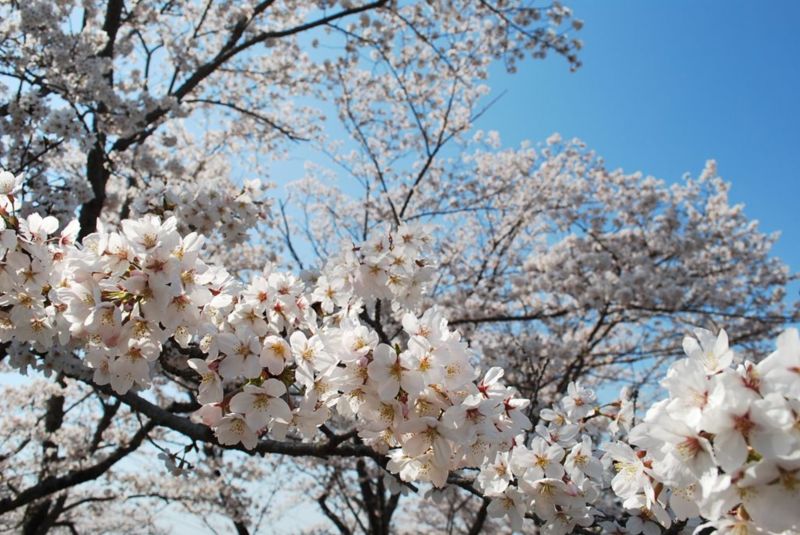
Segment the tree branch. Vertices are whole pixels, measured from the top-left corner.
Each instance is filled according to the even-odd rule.
[[[547,319],[565,316],[569,312],[566,310],[561,310],[552,312],[539,312],[532,314],[520,315],[516,316],[512,315],[501,315],[489,316],[478,318],[461,318],[450,321],[448,325],[470,324],[520,322]]]
[[[156,425],[155,421],[151,420],[138,431],[127,445],[121,447],[102,461],[88,468],[78,470],[74,470],[63,476],[51,476],[44,479],[35,485],[21,492],[14,498],[0,499],[0,515],[49,495],[97,478],[103,474],[119,461],[133,451],[137,449],[144,439]]]

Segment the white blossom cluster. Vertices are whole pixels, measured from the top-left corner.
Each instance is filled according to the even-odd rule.
[[[515,530],[520,530],[525,517],[534,517],[544,533],[568,533],[597,524],[612,533],[656,535],[676,524],[680,532],[710,528],[721,534],[796,533],[800,527],[800,516],[795,509],[800,500],[800,337],[795,329],[786,330],[778,339],[776,351],[757,364],[746,361],[734,367],[734,356],[724,329],[718,336],[700,328],[683,342],[687,358],[672,364],[662,384],[671,395],[650,407],[643,421],[615,440],[593,450],[599,428],[615,435],[628,430],[634,409],[627,397],[601,408],[596,405],[594,393],[573,382],[556,408],[542,410],[535,434],[527,447],[519,439],[508,452],[500,452],[482,466],[476,482],[485,495],[492,498],[488,511],[493,517],[507,516]],[[608,502],[609,495],[618,497],[621,503]]]
[[[181,236],[176,229],[177,223],[174,216],[162,222],[156,215],[122,222],[121,232],[103,230],[86,237],[80,249],[73,243],[79,229],[75,220],[57,234],[59,223],[52,215],[44,218],[36,214],[17,219],[5,204],[3,215],[4,224],[15,224],[16,228],[3,231],[4,262],[0,271],[2,340],[27,344],[42,352],[50,351],[55,339],[60,346],[80,347],[86,363],[94,369],[94,381],[99,385],[110,384],[117,393],[124,393],[134,385],[147,386],[164,343],[171,338],[184,347],[204,334],[217,331],[218,314],[232,303],[232,291],[238,286],[223,269],[205,264],[199,257],[204,239],[196,233]],[[2,182],[7,203],[13,203],[13,190],[22,180],[4,172]],[[4,187],[7,181],[12,181],[11,189]]]
[[[376,299],[384,299],[396,305],[398,309],[413,309],[419,305],[426,283],[433,278],[435,270],[426,260],[423,255],[429,251],[431,238],[430,229],[424,225],[401,225],[396,232],[380,233],[357,247],[342,252],[328,261],[317,283],[312,297],[319,302],[324,313],[332,313],[336,307],[346,310],[360,307],[374,303]]]
[[[390,447],[388,469],[405,481],[429,481],[438,487],[445,486],[449,471],[479,465],[485,457],[509,446],[515,436],[531,426],[524,410],[530,403],[516,396],[516,391],[500,383],[503,373],[500,368],[491,368],[480,382],[475,383],[476,371],[469,363],[467,347],[458,334],[447,329],[445,321],[435,312],[419,319],[407,314],[403,327],[411,337],[408,350],[398,353],[384,345],[379,345],[367,367],[368,379],[366,386],[377,390],[377,400],[368,394],[364,399],[367,404],[359,414],[364,419],[362,435],[381,451]]]
[[[553,408],[541,410],[533,433],[528,415],[531,403],[501,381],[505,371],[493,366],[480,378],[475,354],[436,307],[417,313],[426,284],[435,272],[427,260],[429,228],[403,225],[329,260],[313,284],[269,265],[245,285],[202,259],[204,238],[195,232],[182,236],[174,215],[164,220],[154,215],[122,221],[119,231],[102,228],[75,245],[78,225],[73,221],[60,230],[56,217],[19,216],[22,179],[4,171],[0,175],[0,342],[12,342],[12,364],[25,369],[25,348],[53,355],[55,345],[80,356],[94,371],[93,383],[110,386],[118,395],[150,384],[167,343],[204,356],[184,362],[199,374],[197,419],[212,427],[219,444],[254,449],[263,435],[282,440],[290,435],[312,440],[321,426],[334,418],[354,423],[359,440],[388,457],[386,468],[405,482],[424,481],[442,488],[457,469],[480,468],[473,484],[491,499],[488,514],[508,517],[516,530],[531,516],[545,533],[564,534],[610,519],[608,485],[624,507],[624,527],[611,521],[604,524],[611,531],[652,534],[676,522],[713,527],[723,533],[796,533],[800,516],[792,509],[800,497],[800,342],[796,329],[781,335],[776,352],[757,364],[747,361],[736,366],[724,330],[716,337],[703,329],[683,342],[688,358],[673,364],[663,383],[670,397],[651,406],[643,422],[624,437],[634,412],[629,398],[598,407],[594,392],[577,382],[570,383],[565,396]],[[386,333],[379,319],[383,301],[399,321],[397,332]],[[603,435],[621,435],[617,441],[595,448]]]
[[[698,328],[695,337],[684,338],[684,348],[688,358],[673,363],[662,383],[670,397],[656,403],[648,410],[643,422],[632,429],[626,443],[619,442],[606,446],[607,455],[617,472],[612,482],[613,491],[623,499],[625,507],[642,513],[633,527],[629,521],[627,533],[661,533],[657,524],[668,528],[672,522],[702,517],[707,522],[700,527],[714,528],[717,533],[797,533],[800,529],[800,515],[797,510],[800,499],[800,338],[796,329],[789,329],[778,338],[776,351],[757,364],[746,360],[737,366],[724,329],[718,336]]]
[[[208,236],[218,231],[227,244],[244,242],[248,236],[248,230],[256,227],[261,221],[266,219],[270,207],[269,200],[264,198],[264,186],[260,180],[247,180],[242,187],[236,185],[226,178],[219,177],[215,179],[207,178],[201,181],[153,182],[141,191],[136,191],[131,206],[133,216],[141,217],[146,214],[156,214],[165,219],[175,216],[179,224],[178,230],[184,234],[193,231]]]
[[[633,412],[633,405],[627,397],[602,407],[597,406],[595,393],[577,382],[569,384],[567,393],[554,407],[540,410],[538,423],[532,438],[526,442],[525,436],[518,436],[510,451],[500,451],[481,465],[476,482],[485,495],[492,499],[487,512],[494,517],[507,517],[515,530],[521,530],[525,518],[532,516],[541,527],[542,533],[561,535],[574,532],[575,527],[588,527],[595,524],[599,501],[607,485],[607,471],[601,460],[601,453],[594,445],[602,432],[617,432],[626,430]]]
[[[0,255],[4,259],[0,271],[0,341],[7,342],[14,340],[25,342],[41,348],[51,347],[54,336],[68,328],[65,318],[59,314],[56,295],[57,281],[62,279],[64,252],[71,247],[78,232],[77,222],[73,221],[55,237],[54,233],[59,229],[59,221],[51,216],[42,218],[37,212],[23,219],[16,215],[21,206],[20,196],[23,178],[7,172],[0,172]],[[58,336],[60,342],[64,342],[68,339],[68,333]]]
[[[309,296],[302,281],[290,274],[266,271],[243,287],[220,268],[206,265],[200,258],[203,239],[194,233],[181,237],[174,216],[162,222],[156,215],[121,222],[121,232],[103,231],[87,236],[81,249],[74,246],[75,223],[57,238],[58,220],[33,215],[19,221],[19,232],[7,231],[9,250],[3,271],[2,304],[8,306],[6,338],[46,349],[57,335],[60,344],[80,345],[97,384],[110,384],[117,393],[125,393],[135,385],[147,386],[164,344],[171,338],[184,348],[196,341],[207,357],[187,361],[202,376],[197,400],[204,405],[199,416],[214,428],[221,443],[255,447],[258,435],[267,429],[281,439],[291,426],[310,439],[336,406],[340,414],[359,417],[362,438],[378,450],[394,449],[389,466],[407,480],[428,480],[443,486],[451,469],[478,464],[486,454],[524,430],[528,421],[520,411],[526,404],[497,383],[503,372],[494,368],[478,386],[469,349],[435,309],[420,317],[406,312],[402,322],[409,340],[405,351],[380,342],[378,334],[358,320],[364,302],[386,297],[409,306],[414,306],[431,271],[420,256],[426,235],[406,226],[330,263]],[[310,303],[317,295],[324,318],[318,318]]]
[[[361,322],[367,302],[382,298],[393,299],[399,310],[416,304],[430,269],[420,255],[426,245],[425,234],[408,225],[328,262],[309,300],[318,305],[320,316],[315,323],[306,296],[294,300],[310,313],[304,320],[291,322],[259,321],[257,331],[268,335],[261,340],[250,340],[249,370],[226,371],[232,356],[216,359],[213,349],[206,360],[189,361],[203,377],[198,400],[205,404],[198,415],[215,429],[220,442],[255,447],[258,435],[268,428],[274,437],[281,437],[294,428],[305,438],[312,438],[319,426],[331,418],[333,408],[339,416],[357,420],[360,438],[379,452],[390,451],[389,469],[407,481],[430,481],[439,486],[444,485],[451,470],[480,463],[488,451],[496,451],[529,425],[521,411],[527,404],[498,383],[503,371],[494,368],[481,383],[475,384],[477,373],[471,363],[474,358],[458,333],[448,330],[446,320],[433,308],[420,317],[409,311],[401,315],[406,349],[380,342],[379,333]],[[269,295],[290,295],[291,282],[275,289],[276,275],[253,282],[238,306],[246,307],[250,295],[255,309]],[[224,393],[223,381],[242,374],[249,382],[233,392]],[[278,303],[278,310],[284,311],[287,305]]]

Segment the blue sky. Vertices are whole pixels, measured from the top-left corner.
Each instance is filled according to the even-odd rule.
[[[505,145],[515,145],[523,139],[540,141],[556,130],[566,137],[579,137],[602,156],[610,167],[637,170],[668,180],[678,180],[686,171],[698,175],[707,159],[717,159],[720,175],[732,183],[731,203],[744,203],[746,216],[759,220],[762,231],[783,233],[774,251],[796,272],[800,270],[800,130],[797,123],[800,118],[800,40],[797,36],[800,2],[778,1],[758,3],[735,0],[681,0],[665,2],[624,0],[575,0],[567,3],[586,24],[579,34],[585,45],[581,55],[584,66],[573,74],[561,58],[524,63],[516,75],[506,75],[498,68],[489,83],[496,92],[508,92],[478,123],[479,128],[499,130]]]

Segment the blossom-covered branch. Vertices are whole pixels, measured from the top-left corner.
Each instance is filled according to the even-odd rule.
[[[548,533],[567,533],[625,516],[629,532],[647,531],[653,520],[667,528],[675,521],[709,522],[718,529],[751,525],[777,533],[799,527],[793,510],[800,438],[796,432],[800,409],[800,343],[795,330],[781,336],[777,351],[758,365],[746,361],[735,370],[724,330],[717,339],[704,330],[683,342],[688,358],[674,364],[665,381],[671,399],[653,405],[642,424],[629,431],[634,408],[629,397],[598,407],[594,391],[570,381],[565,395],[553,408],[540,410],[534,430],[528,415],[531,402],[503,383],[503,369],[494,366],[481,375],[475,355],[436,307],[417,313],[435,268],[427,257],[429,232],[423,227],[405,225],[333,256],[318,275],[305,281],[270,267],[244,284],[218,266],[204,262],[201,235],[178,233],[176,219],[153,216],[121,221],[121,230],[102,229],[75,245],[76,223],[60,227],[55,217],[19,214],[21,178],[5,172],[0,176],[3,256],[0,305],[11,364],[23,371],[29,366],[53,368],[96,385],[150,419],[139,440],[155,425],[162,425],[191,439],[263,453],[318,456],[371,457],[405,483],[428,482],[439,488],[450,482],[479,490],[490,499],[486,511],[490,516],[507,516],[516,530],[529,516]],[[197,373],[198,425],[134,393],[149,386],[166,364],[168,340],[182,348],[199,348],[204,358],[176,357]],[[372,327],[382,303],[403,329],[390,338]],[[29,494],[67,485],[57,478],[15,498],[27,504]],[[335,417],[357,431],[336,434],[325,425]],[[785,503],[779,515],[766,514],[766,503]],[[601,460],[597,444],[614,436],[621,440],[602,446],[606,453]],[[470,469],[478,471],[473,479],[463,479]],[[90,380],[82,370],[83,365],[93,370]]]

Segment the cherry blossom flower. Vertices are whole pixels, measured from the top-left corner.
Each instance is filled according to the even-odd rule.
[[[260,366],[266,367],[272,375],[279,375],[284,369],[292,354],[290,346],[284,339],[277,336],[269,336],[264,339],[263,346],[260,350]]]
[[[416,371],[405,366],[403,355],[398,353],[387,344],[378,344],[373,353],[373,360],[369,365],[368,370],[369,378],[377,383],[376,388],[381,400],[386,401],[392,399],[397,395],[401,388],[406,392],[412,395],[416,395],[422,390],[423,384],[421,375]]]
[[[24,182],[24,174],[15,175],[7,171],[0,171],[0,195],[5,196],[16,195],[20,190]]]
[[[198,402],[204,405],[222,402],[223,398],[223,387],[222,382],[218,374],[202,359],[188,359],[187,364],[201,376],[201,380],[197,397]]]
[[[493,499],[488,507],[487,511],[490,516],[495,518],[507,516],[513,530],[516,531],[521,531],[523,526],[524,516],[527,510],[530,501],[524,493],[514,487],[508,487],[503,493],[501,497]]]
[[[690,358],[700,362],[703,366],[707,375],[712,375],[720,371],[729,367],[733,360],[733,352],[729,349],[727,333],[722,329],[716,337],[710,331],[703,329],[695,329],[695,334],[696,338],[690,337],[685,337],[683,341],[683,347],[685,352]]]
[[[230,413],[222,418],[216,426],[215,433],[220,444],[227,445],[235,445],[240,443],[245,447],[249,449],[254,449],[258,441],[256,434],[247,424],[245,420],[240,414]]]
[[[261,386],[251,385],[245,385],[243,391],[233,396],[230,402],[231,411],[244,415],[245,421],[250,429],[259,430],[267,426],[273,421],[289,425],[292,419],[292,415],[288,405],[281,397],[286,393],[286,385],[275,379],[267,379]]]

